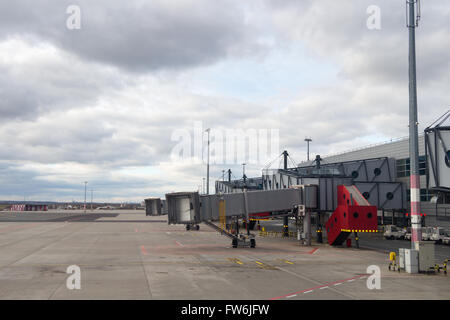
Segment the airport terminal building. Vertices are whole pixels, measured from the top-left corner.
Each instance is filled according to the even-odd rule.
[[[395,181],[404,183],[407,191],[406,193],[407,201],[409,202],[410,175],[409,142],[409,138],[403,138],[397,140],[346,152],[334,155],[323,157],[322,165],[335,164],[347,162],[368,160],[378,158],[391,158],[395,160]],[[429,202],[433,195],[427,188],[427,181],[426,177],[427,169],[425,150],[425,144],[424,133],[419,136],[419,161],[420,183],[421,188],[420,193],[422,202]],[[304,162],[299,164],[299,167],[304,167],[313,166],[315,162],[309,161],[311,162]],[[447,194],[445,198],[442,199],[444,203],[450,203],[450,194]]]

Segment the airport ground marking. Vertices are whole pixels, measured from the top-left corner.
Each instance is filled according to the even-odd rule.
[[[30,224],[16,225],[6,227],[1,229],[0,228],[0,232],[9,231],[15,231],[17,230],[31,228],[39,224],[40,223],[34,223]]]
[[[296,292],[287,294],[269,299],[270,300],[279,300],[279,299],[291,297],[298,294],[303,293],[303,294],[312,292],[317,289],[324,289],[329,288],[330,284],[336,286],[341,284],[345,282],[350,282],[350,280],[353,281],[360,278],[367,277],[367,274],[362,274],[357,276],[350,278],[329,283],[324,284],[322,285]]]
[[[183,247],[185,246],[181,243],[175,240],[175,242],[178,246]]]
[[[228,260],[237,263],[235,264],[243,265],[243,262],[240,260],[236,258],[228,258]]]
[[[282,259],[277,259],[277,261],[279,261],[283,262],[287,264],[293,265],[295,263],[293,262],[288,260]]]
[[[279,270],[278,268],[268,264],[258,261],[254,261],[260,268],[270,270]]]
[[[141,251],[143,255],[148,255],[148,253],[145,248],[144,245],[141,245]]]

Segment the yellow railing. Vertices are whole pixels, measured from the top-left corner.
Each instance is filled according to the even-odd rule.
[[[276,237],[274,238],[280,237],[280,238],[284,237],[284,232],[270,231],[265,231],[263,227],[263,230],[260,231],[259,236],[264,237]],[[294,231],[289,231],[288,233],[288,237],[291,238],[295,238],[297,237],[297,233]]]

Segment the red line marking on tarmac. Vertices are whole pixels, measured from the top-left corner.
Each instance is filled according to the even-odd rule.
[[[319,249],[317,248],[313,249],[312,250],[307,253],[309,254],[313,254]]]
[[[19,230],[25,228],[31,228],[39,224],[40,223],[34,223],[32,224],[16,225],[7,227],[5,228],[0,229],[0,232],[9,231],[14,231]]]
[[[181,247],[184,247],[184,245],[177,241],[175,241],[176,244]]]
[[[147,255],[148,253],[143,245],[141,247],[141,251],[143,255]]]
[[[136,227],[135,230],[136,234],[138,231],[138,229]]]
[[[308,293],[313,291],[317,289],[321,289],[325,287],[329,287],[329,286],[334,284],[335,285],[341,284],[344,282],[352,280],[352,281],[359,278],[367,276],[367,274],[362,274],[354,277],[325,284],[311,288],[296,292],[290,293],[280,296],[268,299],[271,300],[276,300],[293,296],[294,295],[301,293]]]

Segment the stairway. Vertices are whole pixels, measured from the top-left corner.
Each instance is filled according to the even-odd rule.
[[[377,232],[377,207],[369,204],[367,200],[363,197],[358,189],[354,186],[338,186],[338,206],[325,224],[329,244],[334,246],[342,244],[352,232]]]

